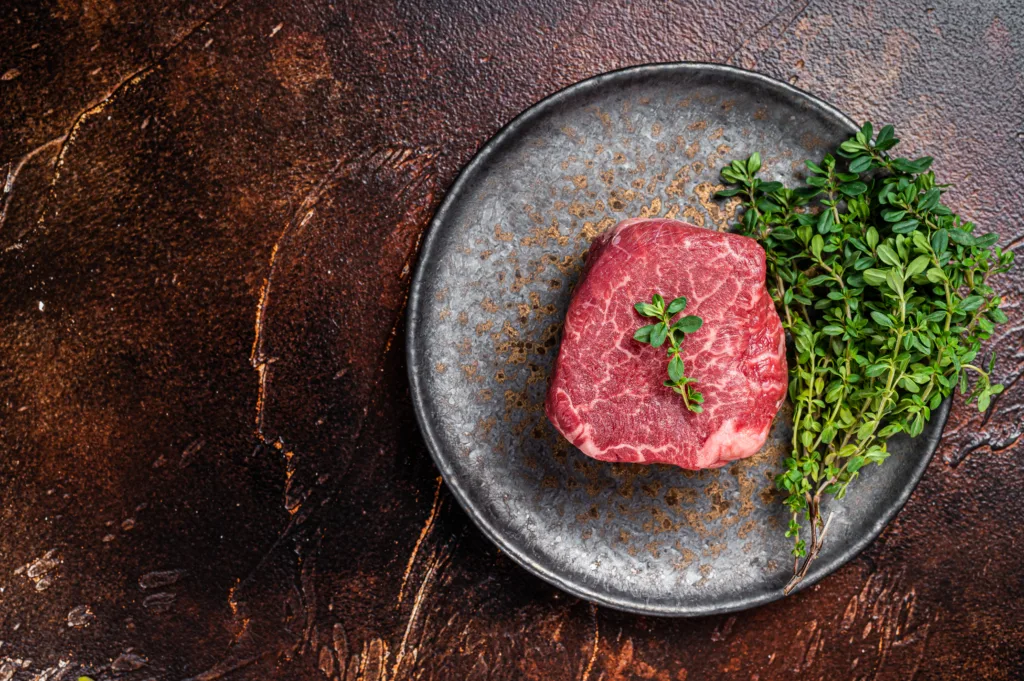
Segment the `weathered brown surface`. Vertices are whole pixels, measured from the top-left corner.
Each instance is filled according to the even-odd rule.
[[[477,147],[516,113],[545,94],[590,75],[629,64],[678,59],[727,61],[794,82],[858,117],[894,122],[912,148],[938,156],[937,171],[958,185],[951,202],[986,227],[1023,243],[1024,15],[1014,3],[663,3],[435,3],[230,0],[226,3],[71,2],[9,3],[0,22],[0,162],[8,179],[0,207],[0,679],[89,675],[95,678],[578,679],[825,678],[1016,678],[1024,676],[1024,469],[1014,454],[1024,407],[1021,295],[1024,267],[1005,279],[1011,322],[1000,332],[997,376],[1009,386],[985,420],[957,405],[941,451],[906,509],[868,552],[806,594],[735,616],[678,622],[626,616],[568,598],[523,572],[484,540],[441,487],[412,419],[403,362],[402,313],[419,238],[446,188]]]

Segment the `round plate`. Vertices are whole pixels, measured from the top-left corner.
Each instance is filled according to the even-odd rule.
[[[714,64],[664,64],[632,68],[595,77],[562,90],[524,112],[486,144],[458,178],[434,219],[420,256],[409,305],[408,367],[417,416],[432,455],[456,498],[488,537],[526,569],[570,593],[613,608],[645,614],[695,616],[740,610],[780,598],[792,570],[786,513],[772,482],[790,439],[789,415],[783,410],[762,453],[721,470],[692,472],[672,467],[603,463],[587,458],[558,435],[544,416],[543,403],[563,317],[592,236],[631,216],[673,216],[710,229],[726,229],[735,216],[735,206],[714,201],[719,169],[731,159],[761,151],[766,178],[790,182],[803,174],[803,158],[818,159],[857,128],[846,115],[801,91],[757,74]],[[808,587],[850,559],[875,538],[906,501],[934,452],[949,409],[946,403],[916,439],[895,438],[889,443],[893,456],[884,466],[865,469],[846,500],[825,507],[833,515],[825,548],[801,587]]]

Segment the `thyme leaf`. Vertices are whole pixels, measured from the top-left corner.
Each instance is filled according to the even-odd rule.
[[[643,317],[657,319],[657,322],[639,328],[634,334],[634,340],[658,348],[668,342],[666,353],[670,357],[667,369],[668,379],[662,384],[670,388],[682,397],[684,404],[691,412],[702,413],[704,396],[694,388],[695,379],[686,376],[685,365],[681,352],[681,344],[686,334],[693,333],[700,329],[703,323],[701,318],[693,315],[683,316],[672,322],[674,316],[685,310],[688,300],[684,297],[678,297],[666,304],[665,299],[659,294],[653,294],[651,302],[637,302],[633,308]]]
[[[1012,268],[1014,253],[997,247],[998,234],[978,234],[974,225],[941,202],[948,185],[937,184],[930,156],[911,160],[890,153],[899,142],[889,124],[875,134],[868,123],[818,164],[807,160],[808,176],[803,186],[792,188],[759,179],[760,156],[730,162],[720,173],[727,187],[718,197],[739,196],[743,209],[737,230],[760,241],[767,254],[767,285],[796,347],[796,361],[790,367],[789,396],[794,408],[792,450],[776,480],[791,514],[786,536],[793,539],[794,574],[786,593],[802,580],[821,549],[828,524],[822,520],[821,506],[828,497],[842,499],[864,465],[880,464],[889,456],[886,439],[898,433],[919,436],[933,412],[957,387],[984,412],[1004,388],[990,379],[995,355],[987,364],[975,361],[995,326],[1008,321],[991,278]],[[809,542],[803,538],[805,520],[809,528]]]

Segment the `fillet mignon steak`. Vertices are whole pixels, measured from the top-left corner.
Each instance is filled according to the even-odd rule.
[[[784,330],[765,285],[765,252],[754,240],[740,235],[717,232],[668,219],[630,219],[594,239],[564,322],[562,341],[545,404],[549,420],[573,444],[592,458],[612,462],[667,463],[690,469],[713,468],[755,454],[764,443],[773,420],[788,390]],[[703,413],[689,412],[679,395],[664,386],[668,359],[664,347],[656,348],[633,340],[634,331],[651,322],[634,311],[634,302],[649,301],[656,292],[669,300],[683,295],[689,300],[684,314],[701,316],[704,326],[684,339],[682,349],[687,372],[704,396]]]

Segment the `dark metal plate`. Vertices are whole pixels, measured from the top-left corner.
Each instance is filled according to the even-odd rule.
[[[561,323],[590,238],[624,218],[649,215],[674,216],[711,229],[726,229],[736,209],[712,200],[722,163],[760,150],[768,178],[790,181],[802,173],[804,158],[817,158],[856,128],[844,114],[803,92],[760,75],[718,65],[665,63],[613,72],[573,85],[530,108],[489,141],[460,175],[434,219],[420,257],[410,299],[408,335],[409,374],[419,421],[434,459],[455,496],[488,537],[524,567],[566,591],[613,608],[648,614],[694,616],[739,610],[778,599],[793,567],[783,532],[788,518],[771,483],[791,435],[785,408],[761,454],[722,470],[694,473],[666,466],[611,465],[588,459],[560,438],[544,417],[543,404],[549,370],[556,355]],[[884,467],[866,469],[846,501],[826,507],[832,519],[826,548],[803,585],[804,589],[849,560],[876,537],[907,500],[934,451],[949,411],[946,403],[917,440],[896,438],[889,442],[893,455]]]

